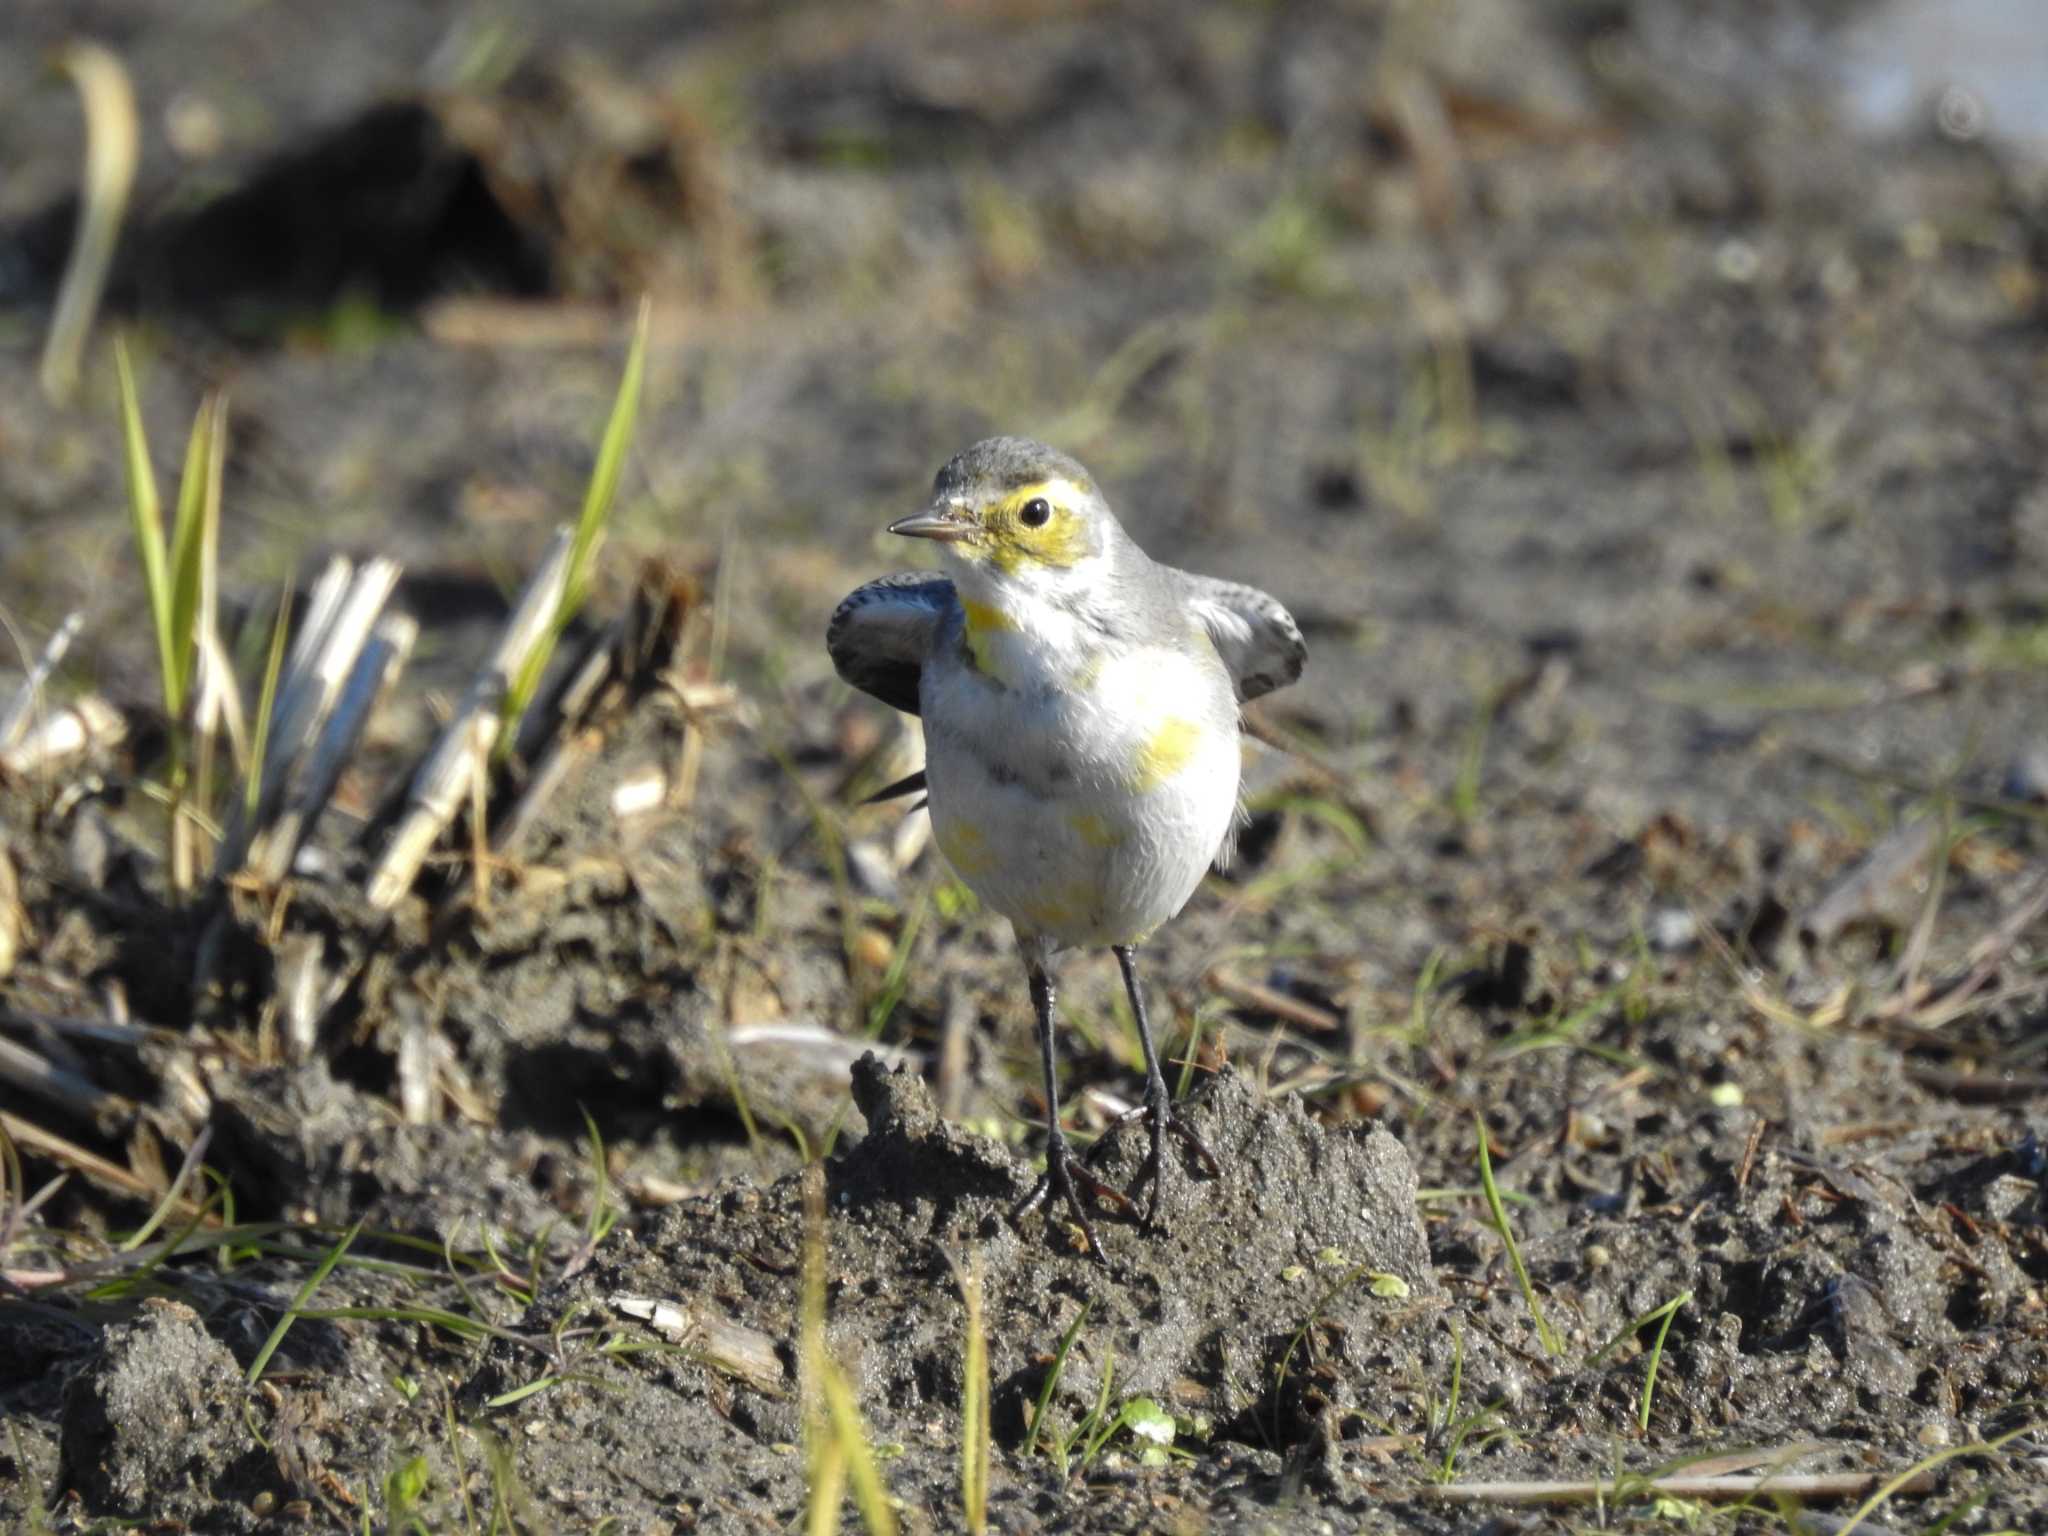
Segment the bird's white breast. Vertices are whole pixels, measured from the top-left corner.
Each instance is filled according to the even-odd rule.
[[[983,610],[964,636],[960,654],[935,657],[925,668],[921,703],[928,744],[927,770],[935,834],[958,874],[985,904],[1010,917],[1020,930],[1064,945],[1137,942],[1181,909],[1220,849],[1236,815],[1240,762],[1236,704],[1229,679],[1203,631],[1193,628],[1184,644],[1088,647],[1052,615]]]

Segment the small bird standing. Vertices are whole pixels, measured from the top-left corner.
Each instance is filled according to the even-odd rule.
[[[1174,1108],[1157,1060],[1134,950],[1187,903],[1209,865],[1227,859],[1239,815],[1240,703],[1294,681],[1307,653],[1294,619],[1267,593],[1154,563],[1126,534],[1088,473],[1073,458],[1027,438],[997,437],[973,445],[939,471],[927,510],[891,523],[889,532],[938,542],[951,576],[904,572],[860,587],[838,606],[827,629],[827,649],[846,682],[924,720],[927,768],[878,796],[926,790],[937,842],[964,884],[1013,923],[1034,1007],[1049,1117],[1046,1175],[1012,1215],[1017,1219],[1054,1194],[1072,1209],[1094,1257],[1105,1260],[1081,1193],[1128,1210],[1144,1184],[1152,1184],[1146,1224],[1157,1227],[1167,1131],[1180,1135],[1214,1172],[1218,1162]],[[1055,1064],[1053,956],[1064,948],[1107,945],[1117,956],[1144,1052],[1150,1151],[1129,1193],[1107,1186],[1073,1158],[1061,1125]]]

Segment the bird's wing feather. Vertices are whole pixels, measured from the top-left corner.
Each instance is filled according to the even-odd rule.
[[[846,682],[906,713],[919,713],[919,677],[941,625],[956,599],[951,581],[928,573],[912,572],[889,576],[860,587],[841,602],[828,624],[826,643],[837,672]]]
[[[1264,591],[1242,584],[1181,572],[1188,604],[1201,621],[1231,675],[1239,702],[1246,702],[1296,681],[1306,660],[1306,647],[1296,622],[1283,605]]]

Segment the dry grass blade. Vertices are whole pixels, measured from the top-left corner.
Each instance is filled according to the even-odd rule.
[[[608,1304],[623,1315],[640,1320],[711,1367],[745,1382],[748,1386],[769,1396],[780,1396],[788,1389],[787,1375],[776,1339],[764,1333],[729,1322],[702,1304],[615,1295],[608,1298]]]
[[[405,665],[417,635],[417,623],[405,614],[386,614],[359,655],[309,755],[297,789],[250,856],[250,865],[266,885],[280,883],[330,798],[379,698],[385,694]]]
[[[1222,966],[1209,968],[1204,977],[1207,986],[1232,1002],[1249,1009],[1318,1033],[1332,1033],[1342,1029],[1343,1019],[1332,1011],[1290,996],[1273,988],[1238,977]]]
[[[152,1043],[176,1046],[184,1037],[145,1023],[107,1019],[77,1019],[13,1009],[0,1009],[0,1028],[41,1035],[51,1035],[83,1040],[133,1051]]]
[[[1825,945],[1850,926],[1882,910],[1897,887],[1914,877],[1924,866],[1944,824],[1940,816],[1924,816],[1893,830],[1815,901],[1797,925],[1802,938],[1810,944]]]
[[[1807,1501],[1842,1501],[1878,1492],[1925,1494],[1936,1485],[1931,1472],[1920,1470],[1888,1484],[1876,1473],[1721,1475],[1688,1475],[1611,1481],[1536,1480],[1422,1485],[1409,1491],[1413,1497],[1458,1504],[1491,1505],[1611,1504],[1631,1500],[1665,1498],[1720,1502],[1776,1497]]]
[[[388,913],[411,886],[431,847],[453,820],[470,788],[472,775],[487,762],[504,720],[501,708],[509,682],[547,635],[567,579],[572,534],[559,529],[523,593],[488,664],[473,680],[463,700],[412,778],[404,811],[373,872],[366,891],[372,908]]]
[[[5,1039],[0,1039],[0,1082],[16,1090],[33,1095],[76,1117],[97,1122],[124,1117],[134,1111],[132,1102],[105,1090],[86,1078],[49,1062],[43,1055]]]
[[[128,1169],[14,1114],[0,1110],[0,1128],[17,1146],[68,1166],[120,1195],[153,1201],[162,1191],[138,1177]],[[178,1208],[183,1214],[197,1215],[202,1208],[188,1197],[179,1197]]]
[[[270,729],[283,667],[292,593],[291,583],[287,581],[280,590],[279,599],[273,618],[269,645],[259,693],[254,732],[248,760],[244,767],[244,793],[237,813],[245,823],[256,816],[270,742]]]
[[[216,863],[216,873],[226,877],[241,868],[259,837],[268,837],[274,829],[268,823],[310,753],[314,753],[340,697],[357,673],[365,649],[399,578],[400,566],[382,557],[365,562],[360,571],[339,557],[322,572],[309,601],[305,621],[276,688],[276,703],[258,725],[266,740],[260,780],[252,797],[247,789],[235,808]],[[254,812],[246,810],[253,797]]]
[[[2048,983],[2038,978],[1995,990],[1986,990],[2001,968],[2014,959],[2014,951],[2029,930],[2048,912],[2048,865],[2037,865],[2018,883],[2021,894],[2004,917],[1970,947],[1967,972],[1952,982],[1936,987],[1902,990],[1875,1008],[1874,1017],[1883,1020],[1901,1019],[1922,1030],[1937,1030],[1967,1013],[2038,994]]]
[[[82,628],[83,616],[78,610],[67,615],[47,641],[5,710],[0,712],[0,749],[11,748],[39,710],[42,692]]]
[[[1945,800],[1940,813],[1931,819],[1936,823],[1937,832],[1929,853],[1930,866],[1926,876],[1926,891],[1899,961],[1892,991],[1896,999],[1915,999],[1921,994],[1920,977],[1933,936],[1934,926],[1940,911],[1953,834],[1951,809]]]
[[[0,980],[12,973],[30,929],[28,915],[20,900],[19,883],[13,859],[4,840],[0,840]]]
[[[105,285],[138,161],[139,127],[134,95],[127,71],[119,58],[98,44],[81,41],[66,45],[57,59],[78,90],[86,124],[86,156],[78,226],[40,362],[39,382],[47,397],[58,404],[68,400],[76,388],[84,346]]]

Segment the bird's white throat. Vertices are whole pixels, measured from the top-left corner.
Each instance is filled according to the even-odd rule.
[[[1058,600],[1044,574],[1022,572],[993,579],[955,581],[965,620],[965,648],[978,669],[999,681],[1013,684],[1033,677],[1062,682],[1094,652],[1097,638],[1094,631],[1080,622],[1072,608]]]

